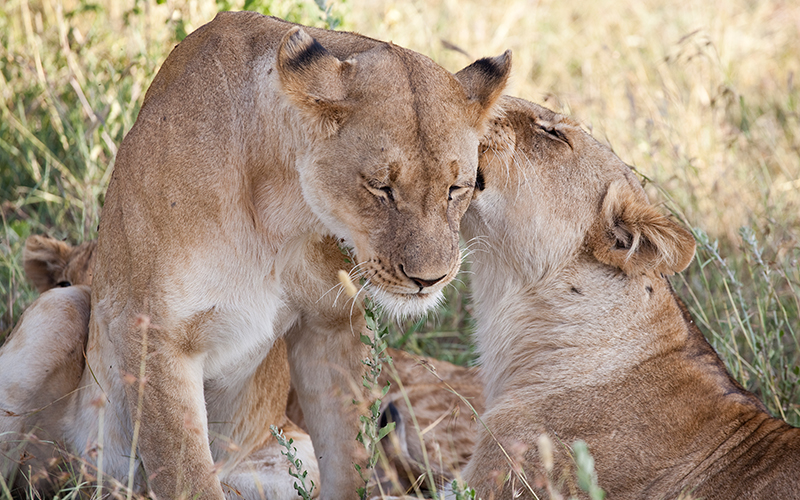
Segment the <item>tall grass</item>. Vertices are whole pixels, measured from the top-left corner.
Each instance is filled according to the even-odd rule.
[[[800,267],[800,116],[796,78],[800,71],[800,3],[779,1],[715,0],[677,2],[669,0],[570,2],[516,0],[466,1],[345,0],[334,4],[327,18],[343,21],[340,29],[353,30],[418,50],[454,72],[478,57],[514,50],[513,75],[509,92],[572,115],[646,177],[650,197],[663,202],[695,230],[699,252],[693,265],[675,283],[701,327],[739,381],[762,398],[772,413],[800,426]],[[117,146],[136,118],[143,94],[170,49],[186,34],[212,18],[218,9],[247,7],[307,24],[326,24],[312,0],[133,0],[7,0],[0,14],[0,213],[3,225],[0,240],[0,343],[35,295],[22,274],[20,257],[24,239],[31,233],[44,233],[78,242],[95,237],[98,218]],[[465,284],[449,288],[449,301],[441,313],[395,328],[390,343],[467,364],[473,356],[467,342],[471,321]]]
[[[47,0],[34,4],[24,0],[11,0],[0,13],[0,145],[0,191],[2,198],[3,237],[0,241],[0,289],[3,299],[0,309],[0,331],[6,332],[32,297],[30,288],[22,279],[19,258],[24,239],[30,234],[45,232],[77,242],[95,237],[99,213],[117,145],[135,120],[143,93],[163,54],[161,50],[149,49],[143,34],[145,21],[142,16],[115,16],[96,5],[82,2],[69,5]]]
[[[95,237],[99,214],[118,144],[135,121],[143,95],[161,63],[178,40],[213,17],[219,8],[243,8],[245,1],[232,1],[169,3],[148,0],[93,2],[89,0],[8,0],[0,13],[0,192],[4,236],[0,240],[0,340],[34,297],[22,275],[19,258],[24,240],[31,233],[46,233],[78,243]],[[245,0],[249,7],[302,23],[322,25],[338,19],[336,10],[323,17],[313,1],[303,2],[283,0]]]

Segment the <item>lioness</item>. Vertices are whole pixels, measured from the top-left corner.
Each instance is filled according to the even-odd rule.
[[[481,358],[487,408],[482,418],[496,439],[513,456],[515,450],[522,458],[523,475],[540,498],[547,497],[536,443],[540,433],[547,433],[556,445],[552,477],[557,480],[571,473],[570,443],[583,438],[594,456],[599,483],[611,498],[676,498],[685,493],[703,499],[800,498],[800,430],[770,416],[757,398],[742,388],[729,374],[672,289],[666,276],[684,269],[695,255],[692,235],[650,205],[631,169],[569,119],[521,99],[503,98],[504,118],[497,120],[482,148],[476,192],[461,226],[464,236],[482,242],[486,250],[473,253],[473,283],[478,349]],[[518,475],[503,481],[512,468],[490,433],[481,429],[474,454],[463,474],[481,498],[513,498],[530,495]]]
[[[45,236],[32,236],[27,239],[22,260],[27,277],[42,294],[25,312],[5,343],[0,348],[0,475],[21,493],[34,491],[37,496],[47,496],[61,490],[63,479],[59,473],[64,462],[73,462],[72,469],[77,470],[79,465],[65,445],[65,440],[83,425],[74,413],[74,400],[79,392],[87,388],[79,384],[85,365],[85,348],[89,330],[90,290],[96,242],[91,240],[76,247]],[[244,442],[247,446],[236,466],[222,472],[222,484],[227,497],[234,498],[251,498],[290,499],[298,496],[282,448],[271,436],[269,425],[279,426],[293,443],[307,473],[306,484],[319,484],[319,473],[310,436],[287,418],[286,407],[289,388],[289,369],[285,342],[278,338],[253,377],[248,391],[241,395],[246,412],[232,436],[215,436],[234,448]],[[312,257],[335,266],[342,258],[331,240],[325,246],[320,240],[303,250],[310,253],[318,246],[324,251]],[[125,488],[112,478],[104,478],[110,489]],[[323,300],[317,307],[321,311],[331,314]],[[106,403],[101,399],[92,402],[95,407],[102,408]],[[89,470],[87,478],[96,477],[100,470]],[[96,454],[99,446],[88,442]],[[320,493],[318,488],[311,492],[316,497]],[[349,316],[349,306],[341,308]]]
[[[67,419],[63,418],[66,401],[76,390],[84,364],[83,353],[88,333],[92,268],[96,243],[91,240],[76,247],[49,237],[31,235],[26,242],[23,259],[27,277],[43,295],[30,306],[5,345],[0,348],[0,408],[15,416],[0,416],[0,447],[9,460],[2,477],[14,479],[8,465],[18,456],[24,463],[15,482],[17,487],[43,494],[59,490],[57,468],[49,467],[51,457],[60,457]],[[452,390],[469,399],[473,407],[481,412],[483,401],[477,371],[389,348],[392,365],[385,367],[378,385],[392,384],[383,401],[384,418],[395,422],[397,431],[386,437],[385,461],[378,464],[375,480],[382,484],[382,491],[398,494],[408,491],[425,469],[426,461],[435,472],[437,480],[449,480],[469,458],[477,429],[470,410]],[[294,498],[293,479],[286,474],[286,463],[275,440],[267,439],[244,460],[245,464],[221,479],[229,496],[258,497],[257,483],[269,498]],[[305,421],[294,391],[286,409],[286,392],[274,386],[272,391],[250,392],[249,406],[259,410],[247,423],[262,431],[272,424],[283,428],[299,450],[299,455],[309,473],[308,480],[318,483],[318,471],[308,435],[295,427],[293,421],[305,428]],[[286,382],[289,370],[284,339],[277,339],[265,363],[276,382]],[[349,266],[344,263],[334,241],[325,241],[310,245],[320,251],[313,262],[328,262],[332,269]],[[54,441],[57,446],[39,445],[25,438],[28,432],[36,433],[38,440]],[[326,270],[318,265],[305,268],[306,273]],[[324,308],[317,303],[312,305],[312,313]],[[331,279],[332,272],[321,272],[321,277]],[[254,476],[263,481],[254,481],[247,476]],[[286,421],[284,410],[292,417]],[[320,288],[329,289],[330,282]]]
[[[301,249],[309,238],[332,235],[354,248],[359,267],[376,299],[395,314],[419,313],[432,305],[459,268],[458,228],[475,183],[478,141],[509,76],[510,54],[477,61],[454,76],[425,57],[393,45],[353,34],[304,28],[273,18],[241,12],[221,14],[186,38],[170,54],[148,90],[136,123],[120,145],[101,218],[92,292],[92,312],[83,385],[95,384],[96,390],[80,392],[75,404],[82,426],[69,440],[76,449],[95,439],[97,416],[89,403],[103,391],[108,401],[104,431],[106,470],[116,478],[128,477],[132,439],[137,438],[136,460],[141,459],[149,486],[159,498],[191,494],[220,499],[223,495],[214,464],[236,462],[213,435],[232,436],[244,411],[241,398],[274,340],[286,333],[292,374],[320,463],[323,498],[353,497],[359,479],[352,462],[363,460],[363,449],[354,441],[359,421],[347,416],[353,398],[340,395],[361,372],[362,346],[349,321],[311,320],[286,304],[284,297],[290,288],[306,286],[284,273],[289,264],[303,266]]]

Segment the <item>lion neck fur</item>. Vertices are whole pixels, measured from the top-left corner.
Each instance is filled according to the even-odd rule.
[[[509,281],[507,285],[495,288],[476,303],[476,335],[488,410],[482,417],[506,448],[516,442],[534,444],[542,431],[570,443],[579,436],[589,442],[602,486],[610,495],[621,498],[673,498],[692,490],[704,498],[759,498],[763,496],[740,496],[744,491],[758,492],[757,482],[779,491],[793,491],[787,479],[800,458],[800,431],[769,415],[763,404],[734,380],[696,326],[664,276],[651,274],[629,278],[589,259],[582,259],[543,279],[522,287],[497,267],[473,264],[474,280]],[[556,477],[572,467],[569,457],[556,456]],[[533,449],[523,458],[534,469],[539,459]],[[769,483],[772,474],[780,476],[776,483]]]
[[[688,333],[685,327],[671,327],[665,333],[660,325],[670,324],[669,318],[680,318],[680,311],[673,301],[671,289],[665,278],[651,274],[630,278],[608,267],[581,258],[570,265],[554,266],[536,281],[520,280],[517,270],[504,264],[502,245],[493,249],[499,253],[482,262],[477,256],[473,262],[474,290],[477,323],[476,338],[483,368],[481,372],[486,388],[487,405],[491,406],[500,395],[529,387],[536,398],[544,398],[572,387],[603,384],[685,339]],[[658,303],[659,314],[652,314],[654,301]],[[631,303],[642,305],[635,308],[629,307]]]

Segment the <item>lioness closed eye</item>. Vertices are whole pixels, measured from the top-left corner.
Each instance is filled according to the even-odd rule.
[[[234,448],[215,436],[235,436],[248,410],[241,395],[258,383],[267,390],[270,381],[253,378],[275,339],[286,334],[292,372],[320,466],[322,497],[349,498],[360,482],[352,463],[363,460],[364,450],[354,441],[359,420],[350,417],[352,381],[360,379],[362,348],[357,336],[360,320],[309,318],[283,299],[289,287],[302,287],[283,273],[288,266],[302,266],[308,240],[330,235],[352,246],[369,290],[394,314],[419,313],[436,302],[438,293],[456,274],[460,260],[457,231],[475,184],[478,142],[509,74],[510,55],[480,60],[454,76],[417,53],[353,34],[303,28],[272,18],[244,12],[225,13],[190,35],[172,51],[147,92],[137,120],[119,148],[100,223],[92,292],[92,309],[85,368],[72,410],[78,422],[66,442],[81,458],[92,464],[100,417],[95,400],[106,400],[102,438],[105,473],[124,482],[133,469],[136,487],[148,486],[160,499],[181,496],[224,497],[217,470],[234,467],[250,444],[246,432]],[[136,449],[132,445],[135,427],[139,431]]]
[[[539,498],[548,498],[536,440],[544,431],[555,444],[553,477],[556,483],[574,473],[568,446],[579,438],[587,442],[594,459],[599,483],[611,499],[677,498],[685,494],[704,499],[773,499],[800,498],[800,430],[770,416],[759,400],[733,380],[672,289],[665,276],[685,269],[695,253],[693,236],[653,208],[629,168],[568,118],[519,99],[503,98],[504,118],[496,122],[482,148],[478,189],[462,225],[464,236],[486,243],[485,251],[474,252],[472,269],[478,349],[481,358],[487,410],[482,417],[493,435],[480,429],[475,452],[464,472],[464,479],[484,498],[533,497],[492,438],[496,437],[506,450],[520,450],[521,468]]]

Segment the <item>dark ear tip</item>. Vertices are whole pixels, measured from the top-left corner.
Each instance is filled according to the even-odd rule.
[[[478,69],[490,80],[503,80],[507,78],[510,72],[512,55],[511,57],[511,50],[507,50],[499,56],[483,58],[475,61],[474,66]]]
[[[492,63],[496,66],[496,71],[506,74],[510,71],[511,66],[512,62],[512,53],[511,49],[507,49],[504,53],[500,55],[490,59]]]
[[[327,50],[314,38],[299,27],[293,27],[285,36],[281,47],[282,57],[284,64],[297,68],[313,63],[316,60],[327,55]]]

